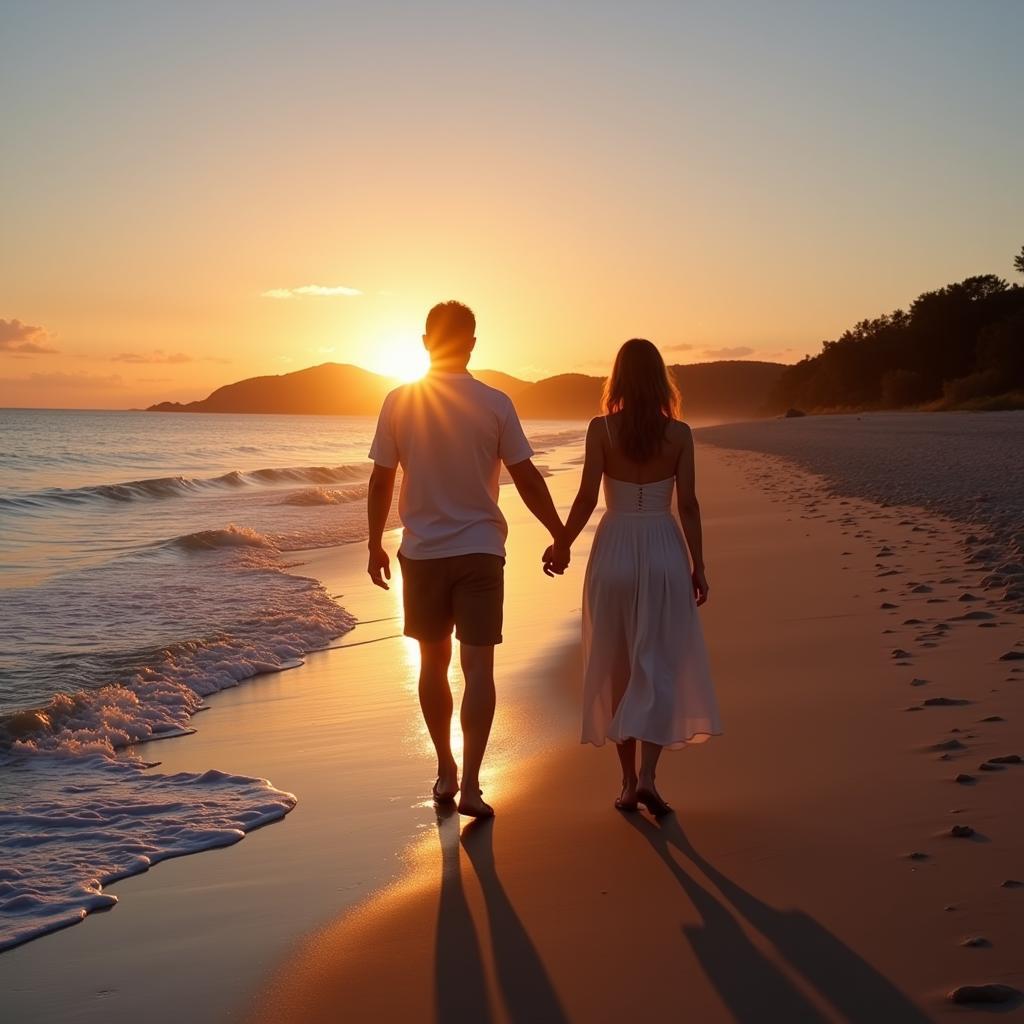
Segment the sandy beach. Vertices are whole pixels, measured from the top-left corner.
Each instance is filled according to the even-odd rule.
[[[291,815],[229,849],[170,862],[116,885],[117,909],[0,957],[0,979],[12,1020],[98,1021],[144,1008],[147,1020],[177,1020],[186,1004],[195,1020],[612,1020],[619,1014],[680,1014],[697,1021],[919,1021],[977,1015],[945,997],[957,985],[992,982],[1024,987],[1021,965],[1024,830],[1018,814],[1024,765],[988,760],[1024,753],[1021,618],[977,585],[980,568],[966,561],[963,525],[919,509],[830,494],[821,479],[779,458],[701,444],[698,465],[713,600],[702,610],[726,735],[664,757],[658,780],[677,813],[661,822],[612,810],[618,784],[615,752],[577,744],[579,597],[587,534],[566,579],[547,580],[536,565],[542,537],[507,487],[501,498],[511,520],[506,641],[499,655],[499,708],[484,787],[499,813],[490,825],[438,817],[425,799],[433,768],[415,703],[415,653],[397,634],[398,591],[374,592],[361,574],[362,546],[328,549],[301,559],[362,622],[335,650],[310,656],[302,668],[257,679],[212,698],[193,736],[141,750],[171,772],[216,762],[270,780],[300,799]],[[558,504],[569,505],[576,479],[564,472],[551,478]]]

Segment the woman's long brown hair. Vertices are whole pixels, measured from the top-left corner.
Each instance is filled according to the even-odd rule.
[[[676,384],[668,372],[659,350],[649,340],[634,338],[625,342],[617,353],[611,374],[605,384],[602,406],[607,415],[621,414],[618,425],[618,437],[623,453],[632,461],[645,462],[660,452],[668,423],[680,413],[680,397]]]

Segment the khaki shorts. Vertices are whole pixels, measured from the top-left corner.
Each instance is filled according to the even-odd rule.
[[[477,646],[490,646],[502,643],[504,558],[493,554],[477,553],[430,559],[410,559],[400,554],[399,559],[403,577],[404,634],[423,642],[436,642],[451,636],[453,628],[460,643]]]

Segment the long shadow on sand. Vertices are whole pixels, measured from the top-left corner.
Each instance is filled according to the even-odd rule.
[[[484,898],[500,997],[508,1019],[516,1024],[567,1024],[568,1020],[555,991],[540,956],[513,907],[497,874],[493,852],[493,819],[473,822],[459,836],[457,815],[452,819],[438,821],[442,850],[442,883],[436,935],[435,987],[437,1020],[442,1024],[487,1024],[492,1020],[479,940],[462,884],[459,860],[460,841],[478,878]]]
[[[823,1014],[749,940],[730,911],[682,868],[669,849],[674,847],[700,869],[738,913],[778,950],[779,955],[846,1021],[859,1024],[930,1024],[928,1017],[880,973],[813,918],[800,910],[779,910],[764,903],[716,869],[696,851],[673,814],[656,825],[636,814],[626,819],[651,843],[703,918],[701,926],[682,929],[713,985],[738,1021],[753,1024],[769,1020],[809,1022],[825,1021]]]

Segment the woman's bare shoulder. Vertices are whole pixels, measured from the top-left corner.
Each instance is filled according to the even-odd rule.
[[[692,432],[690,426],[684,421],[674,419],[670,421],[667,432],[668,438],[679,443],[686,443],[692,439]]]

